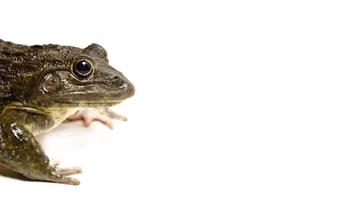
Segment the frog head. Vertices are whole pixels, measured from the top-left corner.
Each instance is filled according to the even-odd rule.
[[[120,72],[109,65],[106,49],[97,44],[90,44],[87,48],[83,49],[72,47],[53,46],[43,47],[54,50],[48,50],[45,57],[48,61],[43,61],[44,65],[38,74],[36,80],[34,80],[34,87],[31,89],[29,101],[34,105],[38,107],[108,107],[119,103],[125,99],[134,95],[134,87],[130,81]]]

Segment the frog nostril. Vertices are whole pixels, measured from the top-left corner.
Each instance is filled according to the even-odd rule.
[[[119,79],[119,77],[118,76],[114,76],[113,78],[112,76],[112,81],[115,81]]]
[[[119,77],[115,75],[111,75],[110,77],[109,75],[107,79],[111,82],[114,82],[119,80],[120,78]]]

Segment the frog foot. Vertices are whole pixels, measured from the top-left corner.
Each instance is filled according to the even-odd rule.
[[[62,168],[59,167],[60,162],[57,160],[51,160],[50,163],[51,166],[55,169],[57,174],[63,177],[64,177],[64,178],[59,181],[61,183],[73,185],[79,185],[80,183],[80,181],[74,178],[69,177],[65,177],[64,176],[68,176],[76,174],[82,173],[82,169],[80,167]]]
[[[87,108],[89,109],[81,109],[74,114],[68,117],[66,121],[76,121],[80,120],[83,121],[84,126],[89,127],[92,122],[94,121],[98,121],[102,123],[111,129],[113,128],[113,126],[112,119],[116,119],[122,121],[127,121],[127,118],[124,116],[114,112],[108,108],[100,109],[91,109]]]
[[[56,170],[60,175],[64,175],[66,176],[82,173],[82,169],[80,167],[64,168],[59,168],[59,166],[60,162],[57,160],[51,160],[50,163],[51,166],[56,169]]]
[[[56,181],[53,182],[59,183],[71,185],[76,185],[74,186],[80,185],[80,181],[77,179],[71,177],[63,176],[62,178]]]

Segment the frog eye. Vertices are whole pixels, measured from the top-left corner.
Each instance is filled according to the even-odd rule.
[[[92,75],[93,71],[94,71],[93,66],[89,61],[85,60],[80,60],[76,62],[75,62],[73,66],[73,73],[79,77],[84,78],[86,78]]]

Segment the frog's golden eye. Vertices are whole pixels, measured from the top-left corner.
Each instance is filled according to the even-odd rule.
[[[84,59],[82,60],[80,60],[74,63],[73,68],[73,73],[79,77],[82,78],[86,78],[92,75],[94,70],[93,65],[88,61]]]

